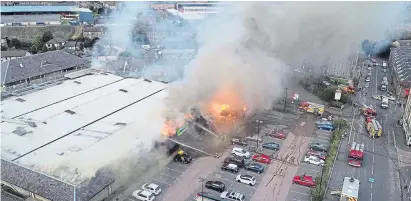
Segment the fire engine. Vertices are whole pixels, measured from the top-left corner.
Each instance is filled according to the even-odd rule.
[[[375,117],[377,114],[375,110],[375,108],[374,110],[371,106],[363,105],[362,110],[364,116],[367,117]]]
[[[371,120],[371,121],[367,123],[367,128],[366,126],[368,133],[369,131],[369,135],[371,138],[380,137],[382,134],[382,127],[378,121],[374,119]]]
[[[301,110],[306,112],[311,113],[322,115],[324,113],[325,107],[324,105],[310,102],[304,101],[302,101],[299,106],[299,110]]]
[[[365,146],[364,143],[359,143],[353,142],[348,156],[350,158],[361,160],[363,160],[364,150]]]

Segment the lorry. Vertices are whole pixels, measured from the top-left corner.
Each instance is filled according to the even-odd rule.
[[[366,126],[368,133],[369,131],[369,134],[371,138],[380,137],[382,134],[382,127],[378,121],[374,119],[372,119],[369,123],[368,121],[367,128]]]
[[[383,60],[382,66],[383,68],[387,68],[387,63],[384,61]]]
[[[366,118],[369,117],[375,117],[377,114],[375,110],[370,106],[368,106],[364,104],[361,110],[362,110],[363,114]]]
[[[359,160],[363,160],[364,153],[364,149],[365,147],[364,143],[359,143],[353,142],[350,149],[348,156],[348,158],[356,159]]]
[[[306,101],[302,101],[301,103],[300,101],[299,110],[301,110],[310,113],[322,115],[324,113],[325,107],[324,105],[310,102]]]
[[[381,102],[381,108],[386,109],[387,109],[389,105],[389,101],[388,97],[383,97],[382,101]]]
[[[358,201],[359,189],[360,182],[359,180],[352,177],[345,177],[343,181],[343,185],[342,187],[340,201]]]

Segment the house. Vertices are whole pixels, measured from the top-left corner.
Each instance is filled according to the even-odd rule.
[[[80,47],[85,44],[82,43],[84,42],[74,41],[67,41],[64,45],[65,48],[73,50],[80,50]]]
[[[52,47],[59,48],[64,47],[64,45],[66,41],[64,38],[60,37],[54,37],[54,38],[46,42],[45,44],[48,49],[51,49]]]
[[[56,50],[18,58],[8,60],[1,63],[1,73],[0,79],[2,91],[13,91],[23,89],[29,86],[63,78],[65,74],[80,70],[89,67],[89,61],[60,50]]]
[[[92,27],[85,27],[83,30],[83,36],[86,38],[92,39],[95,38],[101,38],[103,36],[104,32],[104,27],[99,26],[96,26]]]
[[[1,61],[10,60],[8,59],[13,59],[17,58],[31,55],[28,51],[24,50],[13,50],[9,51],[1,51]]]

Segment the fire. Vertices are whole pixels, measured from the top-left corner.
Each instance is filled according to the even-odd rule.
[[[169,120],[167,121],[166,121],[161,131],[161,134],[164,136],[172,136],[176,134],[176,127],[177,129],[176,123],[170,120]]]
[[[221,111],[225,111],[229,109],[230,107],[230,106],[226,104],[222,104],[220,108],[221,108]]]

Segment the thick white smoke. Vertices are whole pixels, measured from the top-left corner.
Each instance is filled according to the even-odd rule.
[[[274,100],[280,97],[289,80],[289,71],[301,65],[304,59],[309,59],[315,66],[330,58],[336,59],[345,58],[352,53],[353,44],[360,46],[361,41],[365,39],[376,40],[385,38],[387,29],[396,26],[399,19],[399,15],[404,7],[402,3],[387,2],[256,2],[234,3],[217,16],[203,22],[196,31],[199,49],[197,55],[185,69],[184,77],[178,81],[170,84],[169,95],[166,111],[159,108],[152,112],[157,114],[162,113],[170,115],[188,112],[192,107],[202,103],[208,104],[218,96],[222,103],[234,104],[238,101],[243,103],[253,110],[259,110],[269,108]],[[126,2],[123,10],[112,14],[108,29],[109,34],[105,36],[99,41],[99,45],[112,45],[131,51],[134,55],[141,53],[139,44],[135,42],[133,32],[137,31],[133,25],[139,20],[140,13],[155,12],[148,10],[147,4],[138,2]],[[125,158],[124,154],[128,152],[129,146],[122,146],[130,139],[125,137],[124,142],[115,142],[110,149],[115,150],[112,154],[94,156],[97,166],[113,163]],[[174,36],[165,36],[167,41],[172,41],[176,37],[181,36],[186,29],[163,22],[156,25],[150,29],[160,29],[169,33],[174,33]],[[162,122],[151,124],[159,127],[147,129],[145,142],[150,143],[159,136]],[[99,68],[98,62],[93,62],[93,68]],[[166,49],[168,44],[162,44]],[[133,157],[139,153],[133,153]]]

